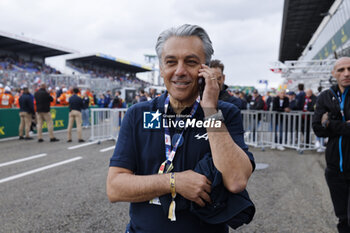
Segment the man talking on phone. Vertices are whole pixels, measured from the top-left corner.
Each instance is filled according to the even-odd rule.
[[[208,206],[215,201],[211,199],[212,181],[206,176],[195,171],[199,162],[205,157],[210,158],[222,179],[223,186],[230,193],[241,193],[245,188],[249,178],[255,167],[253,155],[249,151],[243,140],[243,127],[239,109],[234,105],[218,100],[220,90],[215,72],[205,64],[209,64],[213,51],[211,40],[204,29],[196,25],[184,25],[163,31],[158,38],[156,45],[156,51],[160,64],[160,73],[164,81],[167,91],[163,95],[152,100],[134,105],[127,112],[123,120],[115,150],[110,162],[107,180],[107,194],[110,202],[130,202],[130,221],[126,228],[126,232],[176,233],[180,232],[223,233],[228,233],[228,226],[224,223],[211,223],[202,219],[191,210]],[[198,78],[203,78],[205,82],[202,98],[199,98]]]

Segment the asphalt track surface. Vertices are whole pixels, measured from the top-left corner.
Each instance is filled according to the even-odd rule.
[[[128,203],[116,203],[112,204],[108,201],[105,190],[105,184],[109,161],[113,151],[114,141],[105,141],[98,144],[83,144],[77,142],[75,130],[73,132],[73,143],[66,143],[66,132],[55,133],[60,142],[49,142],[48,135],[44,135],[44,143],[38,143],[36,139],[29,141],[17,140],[0,141],[0,231],[5,233],[14,232],[125,232],[125,227],[129,219],[128,212]],[[269,165],[266,169],[254,171],[248,185],[248,191],[257,208],[256,214],[252,223],[230,232],[260,233],[281,232],[336,232],[336,220],[324,176],[324,154],[319,154],[312,152],[305,152],[301,155],[293,150],[280,151],[272,150],[261,151],[260,149],[251,148],[257,163],[265,163]],[[85,139],[89,138],[89,130],[85,128],[83,134]],[[79,148],[73,148],[80,145],[84,146]]]

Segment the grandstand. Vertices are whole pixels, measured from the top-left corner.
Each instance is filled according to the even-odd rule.
[[[147,84],[147,82],[141,80],[136,77],[136,73],[141,72],[145,72],[152,71],[151,67],[144,66],[139,64],[100,53],[95,53],[97,54],[78,55],[72,58],[66,60],[66,66],[71,69],[72,73],[77,73],[83,75],[83,74],[88,75],[95,78],[108,78],[114,81],[143,84]]]
[[[11,54],[12,55],[6,54],[2,54],[2,56],[0,56],[0,68],[1,70],[17,72],[33,73],[54,74],[61,74],[60,71],[56,70],[56,69],[49,66],[44,63],[42,63],[35,61],[27,61],[20,58],[19,56]]]
[[[14,87],[18,87],[22,85],[30,86],[38,83],[46,76],[53,74],[57,75],[61,72],[45,64],[45,58],[50,57],[67,54],[76,52],[73,50],[50,44],[21,36],[0,31],[0,83]]]
[[[100,53],[83,55],[79,54],[73,50],[35,40],[21,36],[0,31],[0,83],[16,88],[24,85],[29,86],[32,90],[36,89],[40,82],[46,82],[50,87],[59,86],[78,86],[84,88],[90,88],[97,92],[103,92],[107,90],[120,89],[127,87],[139,88],[148,86],[150,84],[136,77],[136,73],[152,71],[152,68],[128,61]],[[45,58],[68,54],[75,54],[66,61],[66,70],[70,74],[66,74],[46,64],[45,63]]]
[[[72,74],[84,77],[85,82],[89,83],[89,87],[96,92],[102,92],[106,90],[106,88],[110,90],[120,90],[124,88],[133,88],[135,91],[140,88],[144,88],[150,85],[149,83],[138,78],[136,74],[140,72],[147,72],[152,71],[151,67],[144,66],[136,63],[100,53],[94,53],[92,54],[84,54],[72,55],[72,57],[66,59],[66,71]]]
[[[316,90],[318,86],[327,87],[331,85],[333,81],[330,73],[333,65],[336,58],[344,56],[350,56],[350,0],[284,0],[284,7],[281,38],[280,44],[279,57],[280,63],[276,63],[272,70],[277,70],[282,73],[282,77],[286,79],[285,83],[288,84],[288,88],[294,90],[299,82],[303,82],[306,88],[310,88]]]

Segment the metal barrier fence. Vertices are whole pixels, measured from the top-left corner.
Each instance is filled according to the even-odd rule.
[[[316,137],[312,129],[313,112],[288,112],[290,113],[282,112],[262,111],[244,110],[242,112],[243,125],[245,133],[245,141],[247,145],[264,148],[267,147],[276,148],[282,150],[285,148],[289,148],[294,149],[301,153],[305,150],[315,150],[320,148],[320,147],[316,146]],[[324,149],[323,145],[320,149]]]
[[[244,131],[245,131],[244,136],[246,144],[252,146],[264,149],[268,147],[282,150],[286,148],[294,149],[301,153],[305,150],[315,150],[320,148],[316,146],[316,138],[312,128],[313,112],[280,112],[264,111],[244,110],[241,111]],[[91,129],[91,140],[99,140],[99,141],[112,139],[117,140],[118,135],[122,120],[127,110],[126,108],[120,109],[93,108],[91,111],[91,120],[92,124]],[[322,145],[320,149],[325,149]]]
[[[95,108],[91,109],[91,135],[90,140],[96,140],[100,141],[107,140],[117,140],[122,119],[123,119],[127,109],[126,108],[120,109]]]

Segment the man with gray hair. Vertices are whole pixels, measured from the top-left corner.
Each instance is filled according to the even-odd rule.
[[[114,153],[110,161],[110,166],[107,179],[107,194],[110,202],[118,202],[125,201],[130,202],[130,221],[125,232],[179,233],[177,232],[228,233],[226,221],[236,214],[212,220],[202,216],[199,212],[205,207],[219,208],[214,196],[231,193],[240,194],[245,188],[249,178],[255,166],[254,159],[244,142],[242,122],[239,109],[232,104],[217,100],[220,90],[218,85],[216,73],[205,64],[209,64],[213,51],[212,44],[205,30],[199,26],[186,24],[176,28],[169,29],[161,33],[156,44],[156,49],[160,64],[160,73],[163,79],[167,90],[165,94],[152,100],[134,105],[128,110],[123,120]],[[200,172],[201,168],[197,166],[204,158],[208,158],[208,163],[204,162],[204,166],[212,164],[216,171],[214,176],[221,181],[223,192],[218,192],[213,186],[217,179],[209,179],[207,175]],[[199,96],[199,78],[204,79],[205,85],[201,100]],[[207,124],[210,120],[214,122],[216,126]],[[246,207],[244,200],[238,204]],[[196,122],[189,126],[187,122]],[[240,224],[249,222],[250,218]]]

